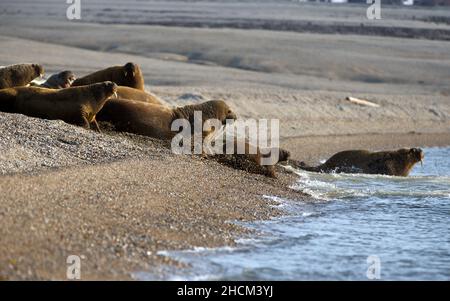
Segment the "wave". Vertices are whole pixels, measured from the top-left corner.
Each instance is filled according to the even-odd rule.
[[[399,197],[414,198],[439,198],[450,199],[450,176],[442,176],[416,175],[408,177],[401,177],[380,175],[331,173],[326,174],[311,172],[290,168],[290,170],[299,176],[299,180],[289,188],[299,190],[318,200],[327,201],[339,199],[344,199],[374,197],[385,198],[391,197],[395,198]]]

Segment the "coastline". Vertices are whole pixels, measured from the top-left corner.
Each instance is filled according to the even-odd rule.
[[[167,267],[182,268],[186,266],[167,257],[158,255],[159,251],[191,249],[195,247],[213,248],[234,245],[236,239],[258,234],[229,221],[250,221],[263,220],[283,215],[283,211],[273,207],[274,203],[262,196],[271,195],[300,202],[315,201],[312,197],[289,188],[298,178],[280,169],[277,180],[229,168],[214,161],[201,159],[197,157],[172,155],[169,150],[156,141],[139,136],[105,133],[103,139],[114,139],[114,144],[105,147],[108,153],[115,153],[115,146],[120,148],[128,145],[136,150],[120,158],[107,157],[105,162],[70,163],[66,166],[52,167],[0,176],[2,189],[0,241],[0,262],[2,267],[0,277],[5,280],[23,279],[60,280],[66,279],[66,259],[68,255],[78,255],[82,259],[82,280],[120,280],[133,279],[131,274],[142,271],[156,273]],[[282,145],[291,149],[307,140],[310,148],[301,150],[302,158],[317,158],[341,145],[348,145],[348,139],[354,140],[352,146],[367,147],[367,143],[358,136],[323,137],[305,137],[283,141]],[[407,133],[393,143],[391,135],[366,135],[373,138],[371,148],[386,147],[393,145],[424,146],[438,146],[449,145],[450,134],[420,135]],[[44,121],[23,116],[6,116],[13,118],[20,118],[25,127],[36,127],[36,123],[44,123],[54,134],[75,127],[55,121]],[[91,139],[91,131],[79,130],[76,134],[82,145]],[[324,147],[324,138],[329,142],[334,139],[336,144],[329,143]],[[34,134],[43,135],[38,128]],[[73,150],[73,155],[80,152]]]
[[[303,201],[309,199],[303,194],[286,188],[293,180],[293,175],[281,174],[277,180],[232,169],[210,160],[165,154],[159,157],[121,160],[116,162],[92,165],[76,166],[38,172],[34,174],[20,174],[1,176],[2,196],[0,211],[2,222],[0,233],[0,274],[2,279],[42,279],[61,280],[65,279],[67,255],[79,255],[82,260],[82,280],[119,279],[130,279],[130,273],[143,270],[154,271],[161,264],[178,265],[171,259],[157,255],[157,251],[186,249],[197,246],[214,247],[233,244],[235,238],[250,234],[248,230],[230,223],[230,220],[250,221],[270,218],[282,214],[270,206],[270,202],[262,198],[262,194],[277,195]]]

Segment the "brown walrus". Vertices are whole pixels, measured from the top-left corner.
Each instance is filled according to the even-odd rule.
[[[96,119],[96,115],[110,96],[114,94],[117,88],[116,84],[112,82],[104,82],[86,86],[69,88],[57,90],[38,87],[25,87],[11,88],[0,90],[0,110],[5,112],[14,113],[20,113],[28,116],[53,120],[60,119],[66,122],[83,126],[88,129],[93,124],[98,131],[99,129]]]
[[[185,119],[189,121],[193,130],[194,116],[194,111],[201,111],[203,123],[208,119],[217,119],[223,123],[227,119],[231,119],[235,120],[236,116],[225,102],[218,100],[209,101],[199,104],[182,106],[184,107],[171,108],[155,104],[140,102],[131,100],[117,99],[110,99],[97,115],[97,120],[110,122],[114,126],[116,130],[147,136],[164,140],[172,139],[178,132],[171,131],[172,122],[177,119]]]
[[[44,73],[44,69],[41,65],[37,64],[15,64],[17,65],[12,65],[0,68],[0,89],[15,87],[19,87],[28,85],[31,81],[43,75]]]
[[[219,162],[237,169],[244,170],[248,172],[265,175],[269,177],[276,178],[275,168],[274,166],[279,162],[287,161],[290,156],[290,152],[281,148],[276,148],[264,149],[268,151],[262,152],[258,146],[251,145],[247,140],[235,138],[233,143],[234,149],[234,154],[226,154],[226,148],[230,142],[224,142],[223,147],[223,154],[213,155]],[[267,165],[262,165],[262,158],[264,157],[269,158],[273,151],[278,152],[278,159],[274,161],[274,160]],[[238,154],[238,143],[244,143],[245,146],[244,153]]]
[[[75,80],[72,86],[78,86],[87,85],[107,81],[111,81],[115,83],[119,86],[126,86],[144,91],[144,79],[140,67],[136,64],[130,62],[122,66],[115,66],[104,69],[90,74]]]
[[[51,75],[44,83],[39,86],[41,87],[53,89],[57,89],[68,88],[72,85],[76,78],[73,72],[66,70],[68,71],[63,71],[56,74]]]
[[[144,91],[129,87],[123,86],[118,86],[117,94],[117,98],[119,99],[123,99],[132,100],[150,103],[161,105],[164,105],[164,101],[160,99],[155,95]]]
[[[366,150],[352,150],[340,152],[334,155],[323,164],[315,167],[307,166],[304,162],[294,163],[295,167],[305,170],[310,171],[327,173],[331,172],[342,173],[355,173],[378,174],[397,176],[408,176],[408,175],[415,164],[422,161],[424,157],[424,154],[422,150],[418,148],[413,148],[409,149],[401,149],[394,151],[371,152]]]

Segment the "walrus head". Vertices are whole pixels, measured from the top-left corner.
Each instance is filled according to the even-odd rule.
[[[42,86],[55,89],[67,88],[71,87],[76,78],[72,71],[64,71],[57,74],[52,75]]]
[[[113,95],[115,95],[117,92],[118,87],[115,83],[110,81],[106,81],[101,83],[93,84],[89,86],[91,88],[96,99],[99,102],[105,101]]]
[[[58,79],[58,86],[59,86],[63,88],[67,88],[71,86],[76,79],[76,78],[73,72],[68,70],[58,73],[57,77]]]
[[[424,157],[423,151],[419,148],[404,148],[390,154],[390,159],[394,162],[394,166],[397,166],[396,170],[395,175],[407,176],[416,163],[419,162],[422,164],[422,161]]]
[[[409,155],[410,159],[416,163],[420,161],[423,166],[424,152],[419,148],[412,148],[410,149],[409,150]]]
[[[212,100],[205,103],[211,106],[212,110],[216,112],[216,114],[215,118],[221,121],[223,123],[221,124],[226,124],[227,119],[228,120],[232,120],[233,121],[237,119],[237,116],[227,104],[222,100]]]
[[[203,123],[210,119],[215,119],[219,120],[222,124],[226,124],[226,120],[236,120],[237,116],[225,102],[221,100],[211,100],[203,103],[192,105],[187,105],[176,109],[176,119],[186,119],[193,124],[194,120],[194,113],[199,110],[202,114]]]
[[[396,152],[401,156],[401,157],[409,162],[416,163],[422,161],[424,158],[424,152],[419,148],[409,148],[411,149],[404,148],[406,149],[401,149]]]
[[[41,65],[37,64],[33,64],[31,65],[32,67],[35,71],[36,78],[37,77],[41,77],[43,76],[45,72],[43,67]]]
[[[124,64],[124,73],[125,77],[134,77],[136,73],[137,66],[133,63],[131,62]]]
[[[123,82],[117,84],[132,87],[140,90],[144,90],[144,85],[145,87],[144,81],[140,67],[136,64],[131,62],[128,62],[123,66],[124,78]]]

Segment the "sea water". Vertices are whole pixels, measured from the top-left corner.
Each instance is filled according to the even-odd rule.
[[[234,280],[365,280],[370,279],[393,280],[450,280],[450,148],[429,148],[425,150],[425,162],[423,167],[417,164],[409,177],[401,177],[355,174],[323,174],[294,170],[299,178],[292,188],[309,193],[315,201],[306,203],[283,199],[273,196],[263,196],[278,202],[280,207],[287,214],[283,217],[264,221],[241,224],[258,232],[253,238],[238,240],[237,246],[214,249],[197,248],[192,250],[161,253],[190,264],[191,268],[167,271],[161,274],[142,273],[136,274],[139,279]]]

